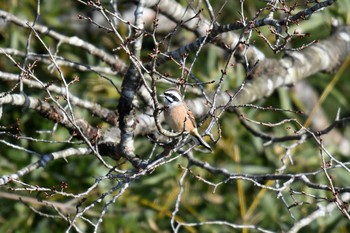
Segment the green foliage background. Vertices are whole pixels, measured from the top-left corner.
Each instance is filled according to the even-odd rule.
[[[312,203],[296,207],[291,210],[295,221],[275,192],[264,190],[247,181],[237,180],[221,184],[215,189],[194,176],[198,175],[215,184],[226,181],[224,177],[208,173],[198,168],[193,168],[193,174],[186,179],[178,220],[190,222],[220,220],[241,224],[253,224],[279,232],[287,231],[298,220],[317,209],[316,200],[302,195],[294,198]],[[102,223],[102,232],[170,232],[170,219],[179,190],[178,182],[187,164],[187,160],[181,157],[174,162],[158,168],[152,173],[137,180],[115,204],[111,206]],[[277,143],[264,148],[262,141],[249,133],[239,122],[236,115],[226,113],[220,122],[224,137],[217,144],[213,155],[195,155],[212,165],[239,173],[252,174],[274,173],[281,165],[280,159],[286,151]],[[91,15],[93,10],[75,1],[42,1],[38,23],[48,26],[67,36],[76,35],[100,48],[110,51],[117,46],[115,37],[78,18],[78,15]],[[22,182],[49,188],[55,187],[59,188],[62,182],[68,183],[68,187],[65,191],[77,194],[84,191],[91,186],[97,177],[104,175],[108,172],[93,155],[52,161],[48,166],[21,178]],[[46,218],[34,212],[23,202],[0,197],[0,232],[64,232],[68,223],[58,218]],[[72,92],[83,99],[95,101],[105,107],[116,109],[119,97],[113,86],[93,73],[77,71],[73,69],[62,67],[68,82],[78,75],[80,81],[72,86]],[[3,115],[0,121],[0,126],[13,126],[14,133],[18,133],[17,126],[24,135],[61,141],[68,137],[68,132],[61,127],[52,135],[37,135],[36,130],[51,129],[54,124],[30,110],[22,111],[21,107],[3,106]],[[298,41],[292,41],[293,46],[299,46],[313,39],[320,39],[328,37],[331,28],[330,23],[333,17],[341,23],[349,23],[350,2],[346,0],[340,0],[333,6],[313,15],[311,19],[302,22],[295,27],[311,33],[311,37]],[[348,80],[349,64],[345,64],[347,67],[334,87],[321,106],[331,121],[336,115],[337,109],[341,108],[343,116],[350,113],[350,84]],[[201,80],[211,80],[219,78],[226,59],[222,51],[211,44],[205,47],[194,66],[193,71]],[[294,173],[312,171],[320,168],[319,149],[311,140],[292,151],[294,164],[289,166],[288,171]],[[34,155],[0,144],[0,175],[10,174],[38,159]],[[0,23],[0,47],[25,50],[29,31],[14,25]],[[346,232],[350,227],[349,223],[337,210],[331,215],[314,222],[300,232]],[[297,110],[303,110],[303,106],[291,87],[284,87],[270,97],[255,104],[259,106],[271,106]],[[0,8],[21,18],[34,21],[37,2],[33,0],[0,1]],[[0,192],[8,192],[18,195],[64,203],[70,203],[74,207],[78,201],[57,195],[52,196],[48,193],[23,191],[12,192],[8,188],[24,187],[16,182],[0,187]],[[51,144],[18,139],[2,135],[1,138],[42,154],[71,147],[63,143]],[[288,118],[297,118],[303,123],[307,120],[287,112],[263,111],[255,109],[244,109],[245,114],[250,118],[264,122],[275,122]],[[94,57],[71,46],[64,45],[60,47],[59,55],[75,61],[93,65],[105,65]],[[244,75],[243,67],[239,63],[229,70],[223,89],[233,90],[242,82]],[[239,20],[239,1],[228,1],[218,22],[227,23]],[[321,94],[331,81],[335,74],[318,74],[308,79],[309,83]],[[232,232],[231,228],[220,225],[206,225],[202,227],[184,227],[181,232]],[[117,184],[116,180],[104,180],[92,194],[87,197],[87,202],[91,202]],[[36,75],[46,82],[53,81],[58,83],[57,74],[49,72],[46,65],[39,64],[35,70]],[[137,154],[148,154],[152,148],[151,142],[145,137],[136,138]],[[262,5],[263,1],[246,0],[245,5],[245,13],[248,18],[252,17]],[[104,129],[111,127],[107,124],[100,122],[87,111],[77,109],[77,115]],[[8,72],[18,73],[18,69],[5,56],[1,55],[0,70]],[[339,171],[332,174],[336,184],[349,187],[348,173]],[[262,40],[253,35],[256,46],[270,57],[281,57],[274,54]],[[310,190],[295,182],[291,188],[297,190],[303,190],[314,195],[331,197],[329,192]],[[276,128],[259,128],[264,132],[280,135],[288,134],[287,125]],[[41,45],[33,36],[30,50],[39,53],[47,53]],[[39,211],[51,215],[57,214],[54,210],[39,204],[30,204]],[[102,202],[87,214],[96,220],[104,206]],[[0,81],[0,92],[9,91],[16,83]],[[177,66],[170,64],[163,70],[176,76],[181,74]],[[42,98],[46,94],[26,88],[26,94]],[[57,42],[43,35],[44,42],[51,48],[57,47]],[[348,159],[337,151],[337,145],[330,145],[330,151],[343,160]],[[153,45],[147,43],[144,47],[142,56],[145,60]],[[92,227],[81,220],[78,225],[87,232],[92,232]],[[179,38],[193,38],[192,33],[181,29]],[[346,137],[350,136],[349,127],[345,125],[339,129]],[[117,76],[109,76],[120,88],[122,77]],[[223,1],[212,1],[215,12],[222,6]],[[319,174],[317,183],[327,183],[324,175]],[[127,56],[120,51],[118,55],[127,62]],[[289,204],[294,203],[288,194],[284,193]],[[127,163],[122,165],[123,170],[131,166]],[[291,129],[297,129],[297,125],[290,124]],[[121,5],[120,10],[126,9],[127,5]],[[126,33],[128,28],[120,28]],[[106,159],[113,165],[114,161]],[[181,40],[175,42],[181,44]]]

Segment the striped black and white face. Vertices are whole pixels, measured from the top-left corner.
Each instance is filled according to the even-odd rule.
[[[177,89],[167,89],[162,96],[164,97],[164,104],[167,106],[173,105],[175,104],[182,103],[182,99],[181,95]]]

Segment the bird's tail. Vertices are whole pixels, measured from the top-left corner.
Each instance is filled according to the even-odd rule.
[[[204,141],[204,140],[200,135],[197,130],[196,128],[191,134],[193,138],[196,143],[197,144],[201,145],[211,152],[212,152],[212,150],[208,143]]]

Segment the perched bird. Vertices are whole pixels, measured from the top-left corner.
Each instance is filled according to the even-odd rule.
[[[211,147],[204,141],[198,132],[195,120],[193,114],[186,104],[183,100],[181,95],[178,89],[174,88],[167,89],[161,96],[164,98],[164,115],[166,123],[171,127],[174,131],[179,132],[189,133],[194,139],[197,143],[203,146],[208,150],[212,151]]]

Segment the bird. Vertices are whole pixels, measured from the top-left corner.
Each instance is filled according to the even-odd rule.
[[[177,132],[189,133],[192,137],[196,143],[201,145],[211,152],[213,152],[211,148],[203,139],[200,135],[198,131],[195,119],[192,112],[184,101],[180,92],[177,88],[170,88],[165,90],[163,94],[161,95],[164,99],[164,114],[165,122],[169,125],[171,129]]]

